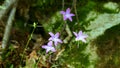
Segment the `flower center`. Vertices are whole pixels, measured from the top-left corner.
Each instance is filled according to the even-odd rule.
[[[69,14],[64,15],[68,18],[69,16]]]

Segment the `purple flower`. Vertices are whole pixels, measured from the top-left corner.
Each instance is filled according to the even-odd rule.
[[[70,8],[66,8],[68,9],[65,11],[60,11],[61,15],[62,13],[63,15],[64,20],[70,19],[68,20],[72,21],[72,16],[76,16],[73,14],[69,12],[71,11]]]
[[[76,39],[76,41],[81,40],[81,41],[86,43],[85,37],[86,38],[89,36],[84,34],[83,35],[82,31],[79,31],[78,35],[76,32],[73,32],[76,37],[75,41]]]
[[[54,41],[54,45],[57,46],[58,42],[61,43],[63,42],[61,41],[63,40],[59,39],[59,33],[56,33],[55,35],[51,32],[49,32],[49,33],[51,37],[50,36],[49,41]]]
[[[46,49],[46,53],[48,53],[50,51],[55,52],[56,51],[54,47],[52,45],[52,41],[50,41],[50,43],[49,41],[47,45],[43,45],[42,48]]]

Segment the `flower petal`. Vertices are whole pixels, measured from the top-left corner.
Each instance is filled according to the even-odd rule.
[[[86,43],[86,40],[84,39],[81,40]]]
[[[59,44],[60,43],[63,43],[62,40],[58,39]]]
[[[54,36],[55,35],[51,32],[49,32],[50,36]]]
[[[55,34],[55,38],[59,38],[59,35],[61,34],[57,33]]]
[[[65,13],[65,11],[59,11],[61,12],[59,13],[64,15]]]
[[[75,32],[72,33],[77,37],[77,33]]]
[[[71,8],[67,8],[66,13],[67,14],[69,14],[71,10],[69,9]]]
[[[55,40],[54,45],[57,46],[58,42],[57,40],[56,42]]]
[[[68,14],[71,16],[75,16],[75,14]]]
[[[46,52],[47,53],[51,50],[47,49]]]
[[[64,18],[63,16],[64,20],[67,20],[67,18],[64,14]]]
[[[71,17],[67,18],[72,22],[72,18]]]
[[[52,41],[49,41],[51,42],[47,42],[49,43],[46,45],[51,46],[52,46]]]
[[[78,35],[81,36],[83,34],[82,31],[79,31]]]
[[[52,38],[51,36],[48,40],[50,41],[54,39]]]
[[[53,46],[53,49],[51,49],[52,52],[56,52],[56,50]]]
[[[84,34],[84,35],[81,37],[86,38],[89,36]]]
[[[46,49],[46,45],[43,45],[42,48]]]

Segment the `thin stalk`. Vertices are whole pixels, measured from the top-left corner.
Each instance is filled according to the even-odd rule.
[[[25,51],[27,48],[29,44],[31,39],[32,39],[33,32],[34,32],[37,26],[36,27],[36,23],[34,23],[33,27],[34,27],[30,36],[25,46],[25,48],[23,52],[23,54],[21,60],[21,62],[24,56]]]
[[[70,29],[68,24],[67,24],[65,20],[65,27],[66,25],[65,29],[68,35],[63,41],[64,43],[68,43],[68,42],[71,38],[72,37],[72,33]]]

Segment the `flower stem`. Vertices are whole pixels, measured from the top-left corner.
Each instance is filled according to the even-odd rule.
[[[29,44],[31,39],[32,39],[33,32],[34,32],[37,26],[37,25],[34,21],[33,27],[34,27],[31,34],[30,35],[30,36],[25,46],[25,48],[23,52],[23,54],[21,60],[21,62],[24,56],[25,51],[27,48]]]

